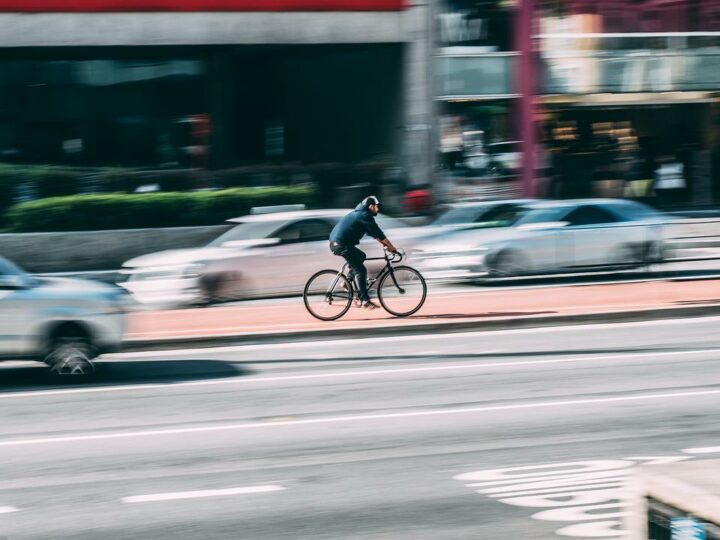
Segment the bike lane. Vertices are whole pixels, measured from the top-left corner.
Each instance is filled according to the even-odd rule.
[[[127,334],[128,341],[185,339],[196,337],[217,337],[235,335],[268,335],[293,332],[311,332],[354,329],[366,329],[426,325],[434,327],[443,323],[478,323],[526,318],[538,319],[566,316],[624,312],[638,312],[707,306],[710,310],[716,305],[720,315],[720,279],[682,282],[653,282],[528,289],[433,293],[431,285],[426,303],[418,313],[405,319],[396,318],[382,310],[370,312],[353,307],[341,320],[330,322],[317,321],[306,310],[300,297],[265,303],[255,302],[205,308],[134,312],[130,315]]]

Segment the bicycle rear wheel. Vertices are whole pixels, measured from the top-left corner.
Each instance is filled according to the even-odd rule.
[[[313,317],[325,321],[330,321],[338,319],[346,313],[351,306],[353,298],[353,288],[346,276],[335,270],[323,270],[312,276],[306,284],[303,295],[303,300],[306,308]]]
[[[378,287],[378,297],[381,304],[386,311],[398,317],[407,317],[417,312],[424,304],[427,294],[427,285],[421,274],[416,270],[407,266],[396,266],[392,273],[387,273],[383,278]]]

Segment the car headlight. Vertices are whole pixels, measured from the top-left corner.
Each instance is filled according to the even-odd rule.
[[[485,255],[489,250],[489,248],[485,246],[480,246],[466,249],[465,248],[449,249],[445,247],[427,250],[416,250],[413,252],[416,257],[423,259],[433,258],[464,257],[473,256],[475,257]]]
[[[136,268],[129,272],[129,280],[158,280],[195,278],[199,276],[205,267],[205,265],[200,263],[192,263],[194,264],[160,266],[140,268]]]
[[[203,272],[205,268],[205,264],[199,263],[195,263],[185,267],[182,273],[182,278],[196,278],[200,276]]]

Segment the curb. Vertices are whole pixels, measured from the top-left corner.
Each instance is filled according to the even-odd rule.
[[[226,345],[243,345],[285,342],[289,343],[304,342],[320,339],[326,340],[385,336],[418,335],[441,331],[447,333],[494,331],[518,329],[620,322],[636,322],[680,318],[706,317],[720,315],[720,304],[714,303],[709,305],[645,309],[640,310],[546,316],[533,316],[473,321],[426,323],[364,327],[347,327],[335,330],[330,329],[322,330],[227,334],[209,337],[203,336],[146,340],[127,340],[123,348],[123,352],[135,352],[181,348],[208,348]]]

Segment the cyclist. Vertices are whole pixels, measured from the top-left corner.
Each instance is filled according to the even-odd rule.
[[[330,235],[330,249],[333,254],[344,258],[350,266],[348,277],[350,281],[354,279],[357,285],[360,306],[369,310],[376,310],[379,306],[370,300],[367,288],[367,271],[364,265],[366,254],[356,247],[365,234],[373,237],[392,253],[397,251],[395,247],[387,238],[375,221],[375,217],[380,211],[380,202],[375,196],[369,196],[364,199],[354,210],[342,218],[336,225]]]

